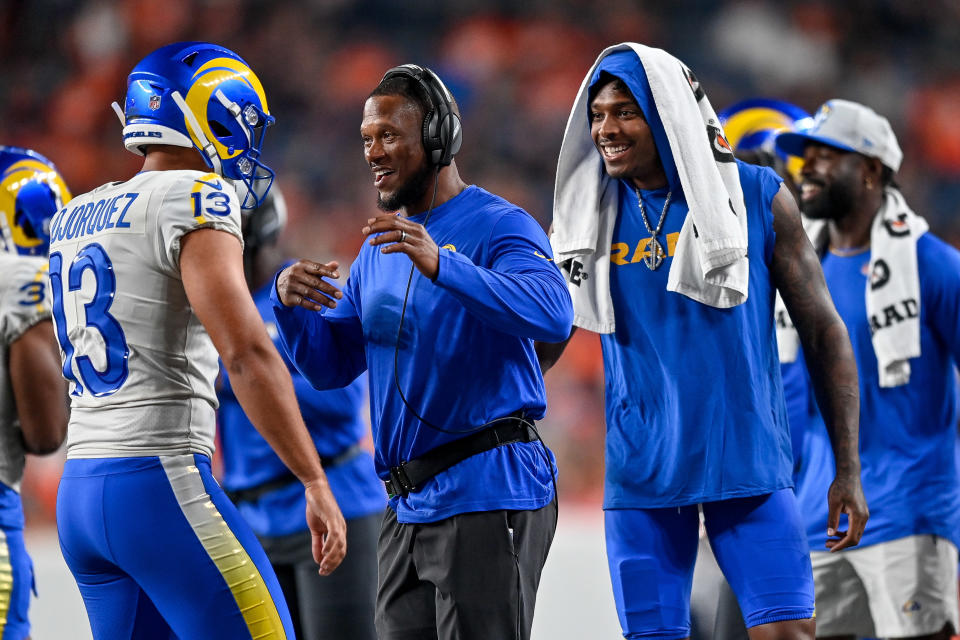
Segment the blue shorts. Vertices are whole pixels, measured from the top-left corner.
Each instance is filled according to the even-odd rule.
[[[201,455],[103,459],[71,459],[66,462],[58,493],[57,516],[60,545],[65,559],[78,584],[96,640],[168,639],[173,632],[180,639],[236,640],[245,638],[294,639],[290,616],[277,579],[258,541],[212,477],[209,459]]]
[[[792,489],[784,489],[771,494],[702,504],[707,534],[718,563],[736,595],[748,627],[779,621],[811,618],[814,614],[814,590],[809,550]],[[698,543],[699,519],[697,505],[656,509],[619,509],[605,511],[606,546],[616,606],[625,638],[660,638],[664,640],[685,638],[690,635],[690,596]]]
[[[33,568],[31,560],[25,548],[22,529],[0,526],[0,640],[22,640],[29,637],[30,631],[28,612],[31,591],[35,591]]]

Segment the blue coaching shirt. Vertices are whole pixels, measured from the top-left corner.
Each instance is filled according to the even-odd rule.
[[[774,320],[774,291],[770,270],[774,245],[772,203],[782,180],[770,169],[737,162],[748,219],[749,294],[745,303],[728,309],[714,308],[665,289],[674,249],[688,210],[682,191],[674,191],[661,235],[670,256],[653,272],[642,262],[650,234],[642,222],[635,190],[621,179],[618,223],[614,227],[610,279],[616,326],[616,333],[601,335],[606,381],[607,446],[604,508],[659,508],[766,494],[792,486],[790,445],[776,344]],[[669,188],[641,192],[651,225],[656,226]]]
[[[353,265],[337,308],[316,312],[281,305],[274,287],[270,289],[281,340],[300,372],[319,389],[345,385],[368,369],[377,473],[385,480],[391,468],[463,435],[440,432],[419,421],[405,406],[397,390],[394,367],[396,353],[400,385],[410,405],[428,421],[449,431],[464,433],[519,410],[538,420],[546,410],[545,388],[532,341],[558,342],[568,338],[573,316],[571,299],[564,280],[553,261],[549,243],[539,224],[522,209],[474,185],[434,209],[426,229],[440,248],[439,277],[432,283],[415,270],[397,355],[398,325],[412,262],[403,254],[385,254],[365,242]],[[473,456],[429,480],[422,490],[390,501],[401,522],[432,522],[461,513],[502,509],[536,509],[548,504],[553,494],[554,463],[540,442],[508,444]],[[424,213],[409,219],[423,224]]]
[[[223,485],[229,492],[255,487],[290,473],[280,459],[248,419],[234,394],[225,371],[221,370],[222,384],[218,390],[219,405],[218,418],[224,467]],[[291,371],[295,391],[303,418],[320,455],[334,458],[361,440],[367,431],[363,415],[366,382],[361,378],[342,389],[317,391],[284,359]],[[371,455],[364,451],[344,463],[325,469],[331,488],[345,519],[365,516],[382,510],[386,502],[383,487],[376,476]],[[270,492],[254,502],[241,502],[236,506],[258,536],[283,536],[307,530],[303,488],[299,482],[293,480],[289,486]],[[282,355],[273,318],[270,294],[273,284],[272,279],[269,284],[254,292],[253,299]]]
[[[907,385],[880,389],[878,367],[867,318],[865,296],[870,252],[846,258],[827,253],[822,260],[823,272],[837,308],[849,332],[859,370],[860,390],[860,453],[863,489],[871,514],[860,547],[917,534],[936,534],[960,546],[960,477],[957,460],[957,386],[955,369],[960,358],[960,252],[929,233],[918,238],[917,249],[921,293],[920,310],[921,357],[910,359],[911,375]],[[803,464],[796,490],[812,550],[825,550],[827,513],[825,497],[833,475],[834,461],[823,419],[817,414],[804,439]]]

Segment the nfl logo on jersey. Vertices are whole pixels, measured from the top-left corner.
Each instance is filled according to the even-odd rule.
[[[160,108],[161,97],[158,95],[152,95],[149,100],[149,108],[152,110],[156,110]]]

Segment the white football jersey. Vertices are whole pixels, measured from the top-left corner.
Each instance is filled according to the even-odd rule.
[[[64,376],[69,380],[72,409],[67,438],[69,458],[144,456],[194,453],[213,454],[217,399],[213,385],[218,371],[218,352],[187,300],[179,268],[181,237],[202,227],[227,231],[242,241],[240,210],[235,187],[216,174],[181,170],[144,172],[125,182],[110,183],[75,198],[51,220],[50,274],[54,323],[64,362]]]
[[[24,453],[22,436],[11,384],[10,373],[8,369],[10,346],[30,328],[50,317],[50,310],[46,260],[39,257],[22,256],[18,254],[0,253],[0,354],[0,482],[18,491],[24,468]]]

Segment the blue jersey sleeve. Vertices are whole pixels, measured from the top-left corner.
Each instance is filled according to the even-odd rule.
[[[960,323],[957,319],[960,315],[960,251],[928,232],[917,241],[918,265],[922,296],[921,301],[921,313],[925,315],[952,355],[955,363],[960,364]]]
[[[337,301],[337,308],[315,312],[300,307],[288,308],[280,302],[276,289],[276,276],[270,294],[276,320],[279,339],[287,356],[304,378],[316,389],[332,389],[346,386],[366,370],[366,363],[362,328],[355,301],[354,273],[351,275],[343,289],[343,298]]]
[[[447,249],[440,249],[439,273],[435,282],[457,298],[470,313],[505,333],[546,342],[558,342],[568,338],[573,318],[572,302],[565,281],[553,261],[550,246],[545,234],[533,218],[521,211],[512,211],[503,215],[492,228],[489,247],[489,268],[477,266],[468,257]]]

